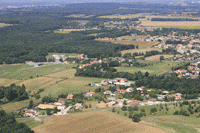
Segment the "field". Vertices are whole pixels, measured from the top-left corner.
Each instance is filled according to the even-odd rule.
[[[199,29],[200,27],[200,22],[198,21],[141,21],[142,23],[140,24],[146,27],[157,27],[170,28],[174,28],[189,29]]]
[[[63,132],[67,132],[80,133],[78,132],[85,133],[92,132],[97,133],[95,132],[102,133],[119,133],[123,132],[124,133],[128,132],[153,133],[157,132],[161,133],[165,133],[166,132],[162,130],[154,127],[149,126],[143,123],[135,123],[130,120],[123,117],[121,117],[113,113],[105,111],[98,111],[94,112],[82,113],[67,115],[65,116],[49,117],[45,119],[43,124],[37,127],[31,129],[33,130],[37,133],[48,133]]]
[[[29,105],[29,101],[32,99],[29,99],[27,100],[16,102],[12,102],[7,104],[1,105],[0,106],[1,108],[2,106],[2,109],[8,112],[15,111],[24,107],[28,106]],[[40,99],[33,99],[32,98],[34,104],[39,102],[42,100]]]
[[[141,119],[143,122],[152,126],[162,128],[160,129],[164,129],[171,133],[171,132],[176,133],[198,133],[199,130],[200,132],[200,127],[199,118],[195,117],[199,115],[199,113],[190,114],[190,116],[177,115],[173,115],[173,114],[176,110],[180,110],[179,103],[178,106],[172,104],[168,104],[170,105],[167,105],[168,111],[166,111],[166,109],[165,105],[163,105],[163,109],[160,110],[160,105],[156,106],[152,106],[139,107],[139,110],[144,109],[146,114],[146,116],[143,116]],[[127,111],[121,111],[121,109],[116,109],[116,113],[123,117],[128,117],[129,114],[129,112]],[[158,112],[150,114],[150,109],[152,109],[154,107],[158,110],[156,111]],[[185,105],[181,108],[186,109],[187,109],[189,105]],[[134,114],[140,113],[140,111],[134,111],[133,115]],[[125,113],[128,114],[127,116],[125,116]],[[194,104],[191,105],[194,106]],[[197,106],[199,106],[198,103]],[[111,112],[111,109],[110,110]]]
[[[115,18],[122,18],[120,19],[133,18],[145,16],[143,15],[147,13],[142,14],[144,13],[139,13],[141,14],[137,14],[125,15],[121,15],[117,16],[117,15],[103,16],[99,16],[99,18],[112,18],[110,19]]]
[[[140,49],[140,46],[139,49],[133,49],[121,51],[122,55],[126,54],[127,53],[131,53],[131,54],[135,52],[139,52],[137,53],[142,52],[143,52],[145,55],[146,51],[156,50],[160,52],[162,52],[162,49],[158,48],[148,48]]]
[[[22,123],[26,124],[26,125],[30,127],[28,128],[33,128],[38,126],[42,124],[42,120],[36,120],[33,118],[28,118],[22,119],[24,118],[20,119],[22,118],[16,118],[16,121]]]
[[[120,41],[110,40],[106,40],[94,39],[98,41],[103,41],[110,42],[116,44],[131,45],[131,44],[134,45],[138,45],[140,47],[151,47],[158,44],[160,42],[144,42],[130,41]]]
[[[86,29],[57,29],[59,30],[55,30],[54,33],[58,33],[65,34],[69,33],[73,31],[84,31]]]
[[[173,57],[173,55],[153,55],[155,56],[146,57],[145,60],[154,61],[160,61],[160,56],[164,56],[164,59]]]
[[[147,72],[146,71],[148,72],[152,75],[156,74],[159,75],[171,70],[172,65],[173,66],[177,66],[182,64],[183,63],[175,62],[152,62],[148,61],[150,62],[145,62],[143,63],[148,63],[152,64],[152,63],[154,64],[149,66],[143,67],[116,67],[116,68],[118,72],[123,71],[131,73],[134,73],[140,71],[143,73]]]

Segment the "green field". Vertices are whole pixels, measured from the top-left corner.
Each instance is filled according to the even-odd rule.
[[[156,106],[151,106],[139,107],[139,111],[134,111],[133,115],[134,114],[138,114],[142,108],[145,110],[146,116],[144,116],[140,119],[143,121],[140,121],[155,127],[156,127],[160,128],[169,132],[182,133],[198,133],[198,132],[200,129],[200,125],[199,120],[200,118],[195,117],[198,116],[200,113],[189,114],[191,115],[189,116],[177,115],[173,115],[173,114],[176,110],[180,110],[179,103],[178,106],[171,104],[169,105],[167,105],[168,111],[166,111],[166,109],[165,105],[161,105],[163,106],[163,109],[160,110],[160,105]],[[115,113],[120,115],[120,116],[127,117],[129,116],[129,111],[121,111],[121,109],[116,109],[116,111]],[[157,108],[157,112],[155,113],[150,114],[150,109],[154,107]],[[182,108],[187,110],[188,106],[189,105],[183,105],[183,107]],[[200,104],[197,104],[197,108],[199,105]],[[127,115],[125,116],[125,112]],[[191,105],[194,106],[194,104]],[[110,111],[112,110],[111,108]],[[196,108],[195,106],[194,108]]]
[[[26,119],[20,118],[16,118],[16,120],[17,122],[26,124],[26,125],[30,127],[28,128],[33,128],[38,126],[42,124],[43,123],[42,119],[41,121],[37,121],[33,118],[24,118]]]
[[[149,66],[143,67],[134,67],[136,66],[130,67],[116,67],[116,68],[118,72],[122,71],[126,72],[133,73],[140,71],[143,73],[147,72],[146,71],[150,73],[152,75],[157,74],[155,75],[159,75],[171,70],[171,67],[174,66],[178,66],[182,64],[183,63],[177,62],[155,62],[147,61],[149,62],[145,62],[143,63],[148,63],[152,64],[152,63],[154,64]]]

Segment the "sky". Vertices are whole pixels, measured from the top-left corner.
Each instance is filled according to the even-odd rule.
[[[62,2],[71,3],[82,2],[80,3],[87,2],[133,2],[137,1],[135,2],[146,1],[146,2],[149,1],[147,2],[155,1],[153,2],[158,1],[156,2],[160,1],[158,2],[165,1],[173,1],[171,0],[0,0],[2,2],[31,2],[29,1],[44,2],[50,1],[57,2],[55,1]],[[181,1],[183,0],[178,0]]]

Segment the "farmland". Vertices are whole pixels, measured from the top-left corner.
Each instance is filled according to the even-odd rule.
[[[45,57],[48,59],[49,58],[53,58],[53,55],[59,55],[72,56],[78,56],[80,54],[74,53],[47,53],[49,54]]]
[[[71,32],[74,31],[84,31],[86,29],[57,29],[59,30],[55,30],[54,33],[66,34]]]
[[[157,128],[152,127],[142,123],[135,123],[128,119],[124,118],[112,113],[105,111],[107,112],[101,111],[102,112],[97,111],[95,112],[81,113],[70,115],[65,116],[49,117],[45,119],[43,124],[37,127],[33,128],[33,130],[37,133],[43,132],[44,133],[65,132],[72,132],[76,133],[81,132],[83,133],[88,132],[105,132],[109,133],[128,132],[138,132],[143,133],[147,132],[151,133],[157,132],[161,133],[165,133],[166,132],[162,130]]]
[[[8,26],[14,26],[11,24],[0,23],[0,28]]]
[[[154,64],[149,66],[143,67],[116,67],[117,71],[123,71],[131,73],[134,73],[140,71],[143,73],[147,72],[146,71],[153,75],[155,74],[159,75],[171,70],[171,67],[174,66],[178,66],[182,64],[183,63],[175,62],[152,62],[148,61],[150,62],[143,62],[146,63]]]
[[[142,52],[143,52],[145,55],[146,51],[156,50],[160,52],[162,52],[162,49],[156,48],[141,48],[141,50],[139,46],[139,49],[135,49],[125,50],[121,51],[122,55],[126,54],[127,53],[131,53],[131,54],[135,52],[139,52],[137,53]]]
[[[154,61],[160,61],[160,56],[164,56],[165,60],[166,58],[170,58],[174,56],[175,55],[153,55],[155,56],[146,57],[145,60]]]
[[[140,119],[143,120],[140,122],[143,122],[152,126],[162,128],[160,129],[164,129],[170,132],[180,133],[189,133],[191,132],[196,133],[199,131],[200,127],[199,118],[195,117],[199,115],[199,113],[190,114],[190,116],[177,115],[173,115],[176,110],[185,109],[187,110],[188,109],[188,105],[183,105],[183,107],[180,107],[178,103],[177,106],[174,104],[170,104],[168,106],[167,104],[168,112],[165,105],[161,105],[165,108],[161,109],[160,105],[156,106],[151,106],[139,107],[139,110],[137,111],[133,111],[133,115],[134,114],[140,113],[140,110],[143,109],[145,110],[146,116],[144,116]],[[119,115],[124,117],[128,117],[129,115],[129,111],[123,111],[120,109],[116,109],[115,113],[116,113]],[[155,107],[157,109],[156,113],[150,113],[150,110]],[[127,115],[125,116],[125,112]],[[194,106],[194,104],[191,105]],[[198,107],[198,104],[197,105]],[[111,112],[111,109],[110,110]]]
[[[116,44],[131,45],[131,44],[134,45],[138,45],[140,47],[151,47],[158,44],[160,42],[144,42],[130,41],[123,41],[109,40],[104,40],[96,39],[94,40],[101,41],[110,42]]]

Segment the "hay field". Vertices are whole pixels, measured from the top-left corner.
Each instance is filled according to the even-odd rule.
[[[158,48],[147,48],[143,49],[133,49],[121,51],[122,55],[126,54],[127,53],[131,53],[131,54],[135,52],[139,52],[137,53],[142,52],[145,54],[147,51],[156,50],[160,52],[162,52],[162,49]]]
[[[132,18],[141,17],[145,15],[146,14],[148,13],[141,13],[139,14],[126,15],[122,15],[116,16],[117,15],[104,16],[100,16],[97,18],[112,18],[110,19],[115,18],[122,18],[120,19]]]
[[[47,53],[49,54],[45,57],[48,58],[53,58],[52,54],[53,55],[60,55],[73,56],[78,56],[80,54],[74,53]]]
[[[57,29],[59,30],[55,30],[54,33],[58,33],[65,34],[69,33],[73,31],[84,31],[86,29],[65,29],[61,30],[63,29]]]
[[[9,86],[11,86],[9,85],[13,83],[17,84],[22,82],[22,80],[13,79],[7,78],[0,78],[0,85]]]
[[[119,116],[115,114],[114,113],[101,111],[101,112],[98,111],[96,112],[80,113],[76,114],[63,116],[51,117],[46,118],[43,124],[37,127],[31,129],[36,133],[53,133],[57,132],[80,133],[84,133],[88,132],[93,133],[122,133],[120,132],[127,133],[133,132],[146,133],[153,133],[157,132],[161,133],[165,133],[166,132],[162,130],[157,128],[152,127],[142,123],[135,123],[128,119]]]
[[[160,42],[144,42],[130,41],[120,41],[110,40],[106,40],[94,39],[98,41],[103,41],[110,42],[115,44],[119,44],[130,45],[130,44],[134,45],[138,45],[140,47],[150,47],[158,44]]]
[[[5,111],[10,113],[11,111],[15,111],[21,108],[28,106],[31,99],[29,99],[25,100],[16,102],[11,103],[13,102],[2,105],[0,105],[0,108],[1,106],[4,111],[5,109]],[[32,99],[34,104],[39,102],[42,100],[40,99]]]
[[[13,24],[10,24],[0,23],[0,28],[3,27],[9,26],[13,26]]]
[[[165,60],[166,58],[170,58],[174,56],[172,55],[153,55],[155,56],[146,57],[145,60],[154,61],[160,61],[160,56],[164,56]]]

